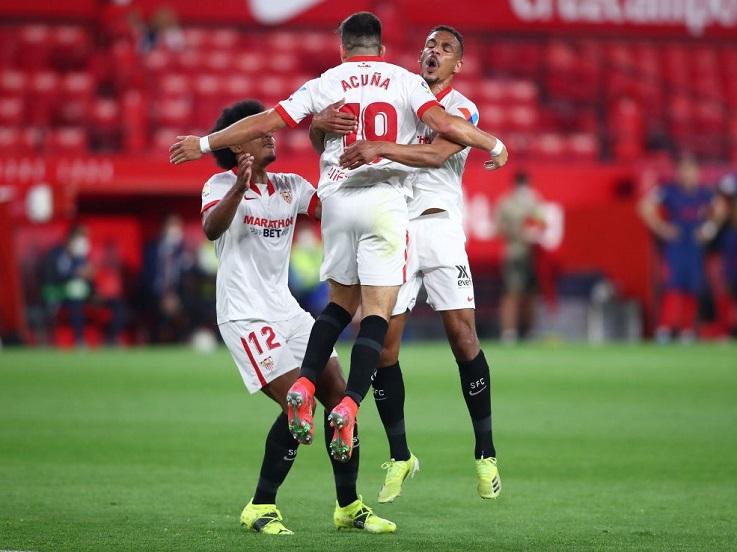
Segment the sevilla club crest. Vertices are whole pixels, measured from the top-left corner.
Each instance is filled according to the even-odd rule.
[[[284,200],[287,204],[291,204],[293,197],[292,192],[289,190],[283,190],[285,191],[281,191],[281,195]]]

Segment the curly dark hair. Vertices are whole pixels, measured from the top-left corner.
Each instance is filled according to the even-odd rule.
[[[261,102],[253,99],[248,99],[236,103],[223,109],[223,110],[210,133],[221,130],[246,117],[263,112],[265,108]],[[236,155],[228,148],[213,151],[217,165],[225,170],[229,170],[238,165]]]

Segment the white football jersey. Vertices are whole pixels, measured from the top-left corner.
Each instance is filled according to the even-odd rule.
[[[317,201],[314,187],[299,175],[284,173],[267,173],[268,183],[251,185],[237,209],[230,227],[214,242],[219,262],[216,285],[216,307],[218,324],[236,320],[258,320],[281,321],[295,316],[302,311],[288,288],[288,269],[295,222],[298,214],[311,214]],[[221,200],[238,178],[232,170],[212,175],[202,189],[202,214]]]
[[[279,103],[275,108],[288,125],[294,127],[308,115],[317,113],[338,100],[345,99],[343,110],[353,113],[358,120],[357,132],[346,136],[326,135],[325,148],[320,159],[320,180],[318,186],[318,195],[323,199],[340,186],[362,186],[383,182],[403,187],[406,194],[411,195],[411,186],[407,177],[414,169],[386,159],[351,170],[342,169],[338,161],[345,148],[357,140],[380,140],[408,144],[415,140],[418,123],[426,110],[439,104],[423,79],[401,67],[385,62],[378,56],[354,56],[347,61],[325,72],[318,78],[307,82],[288,99]]]
[[[426,209],[437,208],[447,210],[452,219],[463,220],[463,211],[462,176],[470,148],[466,148],[453,155],[439,168],[425,169],[418,169],[412,174],[410,181],[414,188],[414,194],[408,201],[408,208],[410,220],[419,217]],[[450,87],[445,89],[436,98],[449,114],[459,116],[478,126],[478,110],[475,104],[458,91]],[[431,143],[437,134],[419,120],[414,143]]]

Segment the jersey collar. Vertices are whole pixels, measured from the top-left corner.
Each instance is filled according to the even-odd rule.
[[[275,187],[267,175],[267,191],[270,197],[275,193]],[[260,190],[258,186],[252,180],[250,183],[249,189],[253,192],[260,196],[262,195]],[[233,174],[238,175],[237,167],[234,167],[232,170]]]
[[[442,100],[442,99],[450,93],[453,89],[450,85],[448,87],[444,89],[435,96],[438,101]]]
[[[345,62],[357,62],[376,61],[383,62],[385,57],[377,55],[374,56],[370,55],[357,55],[352,57],[345,60]]]

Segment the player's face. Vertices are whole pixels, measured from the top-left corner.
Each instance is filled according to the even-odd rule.
[[[254,158],[254,166],[266,167],[276,159],[276,150],[275,137],[271,132],[261,137],[247,142],[238,148],[234,148],[235,153],[250,153]]]
[[[461,70],[462,60],[460,57],[460,44],[454,35],[446,31],[437,31],[430,34],[427,38],[419,59],[420,63],[422,76],[428,84],[433,84],[447,79]]]
[[[700,177],[698,164],[693,160],[687,159],[680,162],[678,169],[680,181],[683,186],[688,189],[692,189],[698,186]]]

